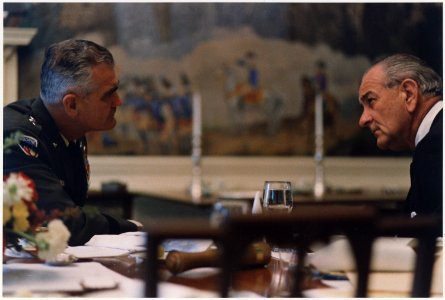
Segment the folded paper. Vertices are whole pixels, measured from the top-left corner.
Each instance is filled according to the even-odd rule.
[[[412,271],[413,269],[416,254],[409,244],[412,239],[408,238],[378,238],[373,245],[371,264],[371,270],[376,271]],[[319,271],[346,271],[355,270],[355,264],[353,255],[350,248],[349,243],[346,238],[341,238],[319,249],[308,256],[307,263],[314,265]]]
[[[17,263],[3,265],[3,294],[13,294],[21,290],[26,290],[30,292],[79,292],[84,290],[82,283],[87,278],[94,277],[99,280],[102,279],[107,282],[116,282],[116,285],[122,284],[131,279],[119,274],[96,262],[85,262],[81,263],[77,263],[67,266],[60,266],[56,267],[43,264]]]

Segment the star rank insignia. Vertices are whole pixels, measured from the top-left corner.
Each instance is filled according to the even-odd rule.
[[[28,120],[35,126],[37,125],[35,118],[33,116],[29,116]]]
[[[19,146],[22,151],[28,156],[36,158],[38,157],[37,146],[38,148],[38,142],[36,138],[26,135],[22,135],[19,139]]]

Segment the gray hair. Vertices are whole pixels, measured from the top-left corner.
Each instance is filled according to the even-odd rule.
[[[411,79],[417,82],[423,95],[429,97],[442,96],[442,80],[440,76],[420,58],[407,54],[396,54],[380,60],[376,63],[383,66],[385,70],[387,78],[386,86],[389,88],[396,86],[406,79]]]
[[[62,100],[67,93],[73,92],[83,97],[87,95],[95,89],[92,80],[92,67],[98,64],[104,63],[114,67],[114,60],[112,54],[105,48],[93,42],[84,40],[67,40],[51,45],[46,49],[40,77],[41,81],[40,96],[46,104],[55,104]]]

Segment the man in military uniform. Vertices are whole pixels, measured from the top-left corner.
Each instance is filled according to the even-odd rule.
[[[107,130],[111,129],[117,124],[114,116],[117,108],[123,103],[117,92],[119,82],[116,77],[113,56],[107,49],[92,42],[83,40],[67,40],[50,46],[46,51],[41,71],[41,84],[40,97],[30,100],[21,100],[10,104],[4,108],[4,138],[16,132],[21,132],[18,145],[12,147],[4,156],[4,175],[14,172],[23,172],[34,180],[39,198],[37,204],[39,208],[49,213],[55,210],[64,212],[73,208],[78,211],[64,221],[71,233],[69,245],[83,245],[95,234],[117,234],[129,231],[136,231],[141,228],[141,224],[135,221],[116,218],[103,213],[86,211],[82,208],[87,197],[89,170],[85,134],[90,131]]]

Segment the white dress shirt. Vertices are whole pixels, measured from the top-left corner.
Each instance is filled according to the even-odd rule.
[[[417,146],[420,141],[427,135],[431,127],[433,121],[437,115],[441,110],[443,107],[443,102],[444,101],[440,100],[433,106],[422,121],[417,132],[415,140],[415,146]]]

